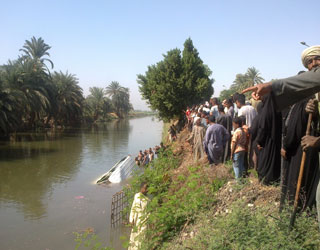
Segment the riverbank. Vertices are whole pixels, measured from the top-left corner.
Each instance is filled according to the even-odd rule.
[[[254,172],[241,183],[235,182],[231,163],[211,167],[205,159],[194,164],[191,147],[185,141],[189,134],[187,130],[183,130],[178,136],[177,140],[169,146],[166,152],[150,166],[146,168],[143,174],[132,179],[131,188],[126,191],[130,198],[138,190],[140,182],[144,181],[149,184],[149,194],[152,198],[149,208],[148,227],[146,238],[143,242],[143,249],[258,249],[320,249],[320,235],[318,229],[318,225],[315,215],[304,213],[297,217],[295,227],[292,231],[288,231],[289,225],[291,208],[279,214],[279,201],[280,189],[276,186],[264,186],[260,184]]]
[[[11,133],[4,135],[0,135],[0,141],[6,142],[10,141],[15,142],[20,136],[27,135],[36,135],[38,134],[42,136],[47,133],[47,134],[52,135],[52,133],[60,133],[66,131],[75,130],[88,129],[92,129],[90,128],[96,129],[101,127],[105,127],[106,124],[114,121],[119,122],[129,119],[141,118],[153,116],[156,116],[156,113],[151,111],[132,111],[124,118],[120,118],[114,113],[109,113],[105,118],[98,121],[92,122],[94,121],[88,121],[80,123],[74,126],[69,126],[57,125],[49,126],[45,127],[43,124],[36,128],[32,129],[21,129]]]
[[[132,117],[136,118],[139,117],[152,116],[156,116],[157,114],[157,112],[152,111],[148,111],[132,110],[134,111],[130,111],[128,115],[128,117]]]

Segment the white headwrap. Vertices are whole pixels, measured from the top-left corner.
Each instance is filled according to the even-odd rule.
[[[310,58],[310,57],[315,56],[320,56],[320,45],[314,45],[316,46],[312,46],[307,48],[303,51],[301,56],[302,62],[305,68],[306,67],[307,69],[307,63]]]
[[[194,118],[194,125],[197,121],[198,119],[199,121],[200,117],[199,118],[198,116]]]

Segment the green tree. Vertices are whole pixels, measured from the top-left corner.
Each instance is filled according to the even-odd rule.
[[[124,87],[123,87],[116,81],[112,81],[106,88],[106,92],[105,90],[106,95],[107,95],[112,98],[115,95],[119,94],[120,92],[124,92],[126,91]]]
[[[246,73],[244,74],[237,74],[235,79],[233,83],[230,87],[229,89],[226,89],[220,92],[220,99],[222,100],[228,98],[237,92],[241,92],[243,90],[256,84],[263,83],[264,79],[260,74],[259,70],[258,70],[254,67],[250,67],[252,68],[248,68]],[[247,97],[251,95],[246,93]]]
[[[219,99],[222,100],[229,99],[236,91],[237,93],[237,91],[231,88],[223,90],[220,92],[220,94]]]
[[[112,103],[116,113],[119,118],[122,118],[128,114],[130,110],[134,109],[133,108],[131,104],[129,99],[130,97],[129,93],[129,89],[125,88],[124,91],[122,91],[118,93],[112,97]]]
[[[26,119],[28,120],[29,126],[35,127],[37,122],[41,122],[53,111],[51,106],[55,104],[55,91],[50,74],[50,71],[45,63],[48,61],[53,69],[53,62],[48,58],[50,55],[48,51],[51,47],[47,44],[44,41],[41,37],[37,39],[33,36],[30,41],[26,40],[21,50],[23,53],[21,57],[19,57],[15,66],[21,68],[23,80],[19,87],[25,94],[27,99],[26,108]]]
[[[21,116],[19,112],[21,108],[21,103],[18,101],[24,97],[16,90],[11,88],[9,84],[8,80],[11,76],[6,75],[5,67],[2,65],[0,72],[0,135],[6,135],[10,132],[15,130],[18,126],[21,121]]]
[[[54,116],[59,123],[60,124],[64,124],[68,125],[75,124],[81,121],[82,115],[82,108],[84,100],[82,88],[78,84],[78,79],[73,74],[69,74],[68,72],[64,73],[60,72],[55,72],[52,76],[52,81],[55,88],[56,95],[55,98],[55,109]]]
[[[7,65],[5,65],[6,70],[5,71],[4,77],[7,86],[19,93],[20,98],[18,99],[20,110],[17,110],[22,117],[23,124],[26,124],[28,128],[36,127],[36,123],[40,122],[43,118],[48,112],[50,108],[50,96],[49,92],[53,91],[51,82],[47,74],[42,69],[42,64],[32,60],[17,60],[15,61],[9,61]]]
[[[122,87],[118,82],[114,81],[112,81],[106,88],[106,89],[105,93],[111,98],[112,102],[112,104],[116,113],[119,118],[123,118],[132,109],[132,105],[130,103],[130,98],[129,89],[127,88]]]
[[[50,55],[48,51],[51,47],[47,44],[44,41],[41,37],[37,39],[33,36],[31,39],[31,41],[27,40],[25,42],[22,49],[19,50],[25,54],[21,57],[24,59],[25,58],[30,58],[39,62],[43,65],[45,65],[45,62],[49,62],[51,66],[52,69],[54,66],[53,62],[49,59],[48,58],[44,58],[44,56],[46,56],[50,57]]]
[[[263,82],[265,78],[261,77],[259,70],[258,70],[254,67],[250,67],[252,68],[248,68],[248,69],[245,75],[246,75],[247,81],[247,87],[250,87],[256,85],[254,84],[259,84]]]
[[[183,66],[182,78],[183,88],[186,88],[186,93],[185,91],[184,96],[187,100],[187,105],[192,105],[207,100],[211,97],[214,92],[212,85],[214,82],[214,80],[209,78],[211,76],[212,72],[208,66],[203,63],[196,48],[195,49],[191,39],[190,38],[185,41],[184,45],[184,49],[182,55],[182,68]]]
[[[87,108],[88,110],[88,114],[92,117],[94,122],[98,121],[101,117],[106,118],[108,113],[112,112],[113,108],[111,100],[107,97],[105,96],[105,92],[103,88],[95,87],[91,87],[90,89],[89,87],[90,94],[86,99]]]
[[[213,79],[210,79],[211,71],[201,60],[197,51],[194,47],[191,39],[189,37],[184,44],[184,49],[181,57],[181,51],[178,49],[173,49],[169,51],[164,55],[164,59],[155,65],[148,66],[148,69],[145,75],[138,75],[137,81],[139,85],[139,90],[142,96],[147,102],[153,110],[158,110],[160,118],[166,121],[176,117],[181,117],[186,107],[209,99],[213,92]]]

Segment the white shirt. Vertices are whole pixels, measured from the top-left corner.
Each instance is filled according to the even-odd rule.
[[[216,105],[211,107],[211,111],[214,117],[215,116],[216,118],[219,117],[219,115],[218,106]]]
[[[253,120],[256,116],[257,114],[256,110],[251,106],[249,105],[245,105],[241,107],[238,111],[238,117],[243,116],[247,117],[246,118],[246,124],[250,129]]]

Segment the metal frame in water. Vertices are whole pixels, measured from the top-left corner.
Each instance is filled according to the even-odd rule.
[[[124,192],[123,191],[119,191],[121,192],[118,192],[112,196],[111,211],[111,227],[114,228],[122,224],[127,224],[129,220],[129,215],[127,211],[124,215],[124,210],[128,205],[128,199]]]

